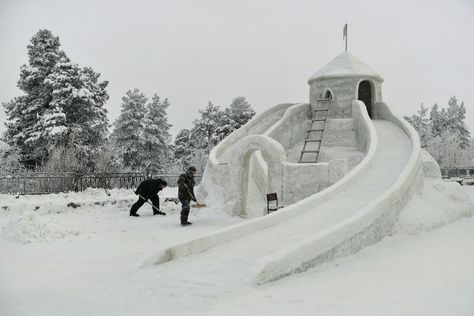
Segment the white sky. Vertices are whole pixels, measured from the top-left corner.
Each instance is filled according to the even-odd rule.
[[[55,0],[0,0],[0,103],[21,94],[15,83],[19,80],[19,67],[27,62],[26,45],[39,28],[47,28],[60,37],[62,48],[72,60],[82,66],[90,66],[102,74],[101,79],[109,81],[108,91],[111,98],[106,105],[111,123],[119,116],[121,99],[127,90],[138,86],[149,98],[154,93],[170,99],[169,118],[174,135],[179,129],[187,128],[209,101],[227,107],[235,96],[245,96],[258,112],[282,102],[308,102],[309,88],[306,79],[343,51],[342,30],[344,23],[349,23],[349,51],[377,71],[385,80],[383,87],[384,100],[402,115],[414,113],[422,101],[427,107],[436,102],[443,107],[453,94],[467,104],[467,123],[474,134],[474,0],[396,0],[392,1],[294,0],[191,0],[77,1]],[[0,130],[4,130],[5,114],[0,110]]]

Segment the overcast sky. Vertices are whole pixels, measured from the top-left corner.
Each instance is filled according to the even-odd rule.
[[[474,0],[395,0],[391,1],[293,0],[219,0],[157,0],[111,1],[89,0],[74,1],[58,0],[0,0],[0,103],[22,94],[16,86],[19,77],[19,67],[27,62],[26,46],[34,33],[43,28],[49,29],[60,38],[62,48],[72,60],[82,66],[90,66],[109,82],[108,90],[110,97],[107,106],[110,122],[114,121],[120,113],[121,99],[128,89],[137,87],[149,97],[154,93],[170,99],[169,118],[174,135],[179,129],[188,128],[208,101],[226,107],[235,96],[245,96],[258,113],[277,104],[287,102],[308,102],[309,88],[306,79],[344,50],[342,31],[344,23],[349,23],[349,51],[384,77],[383,98],[394,109],[404,115],[414,113],[422,101],[429,107],[434,103],[444,106],[453,94],[467,104],[467,123],[474,134]],[[0,112],[0,129],[4,130],[5,115],[2,108]]]

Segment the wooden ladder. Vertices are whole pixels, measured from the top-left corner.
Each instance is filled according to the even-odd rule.
[[[325,108],[315,109],[311,123],[310,129],[306,133],[306,137],[302,151],[300,156],[299,163],[316,163],[320,152],[322,139],[327,119],[328,114],[328,110],[327,105]]]

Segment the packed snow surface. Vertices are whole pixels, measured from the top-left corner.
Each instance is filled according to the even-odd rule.
[[[353,255],[322,264],[316,268],[259,287],[241,281],[246,277],[217,252],[208,251],[189,260],[179,260],[150,268],[143,268],[143,262],[158,249],[244,220],[228,216],[220,210],[211,208],[193,209],[189,218],[194,224],[190,227],[180,227],[179,222],[179,205],[164,201],[165,197],[176,197],[177,189],[169,188],[161,193],[162,209],[168,216],[152,216],[151,206],[146,204],[140,209],[138,218],[128,217],[129,208],[136,198],[131,190],[113,190],[108,197],[103,190],[88,190],[84,192],[33,196],[0,195],[0,315],[271,315],[474,315],[474,217],[461,217],[472,214],[462,202],[465,198],[458,185],[433,181],[424,187],[423,191],[412,200],[401,214],[398,233]],[[448,190],[446,186],[456,186],[457,191],[449,194],[450,203],[458,204],[463,211],[447,208],[446,204],[431,199],[442,190]],[[245,262],[246,250],[243,246],[235,249],[215,248],[238,261]],[[463,187],[470,195],[474,199],[474,187]],[[418,225],[432,220],[434,211],[436,220],[428,225]],[[228,265],[228,269],[214,269],[222,264]],[[262,239],[260,243],[264,245],[269,241]],[[431,203],[429,208],[425,208],[425,203]]]

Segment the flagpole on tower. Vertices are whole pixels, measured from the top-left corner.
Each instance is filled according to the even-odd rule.
[[[345,38],[345,50],[347,53],[347,36],[348,38],[347,29],[348,25],[347,22],[344,26],[343,31],[343,41]]]

